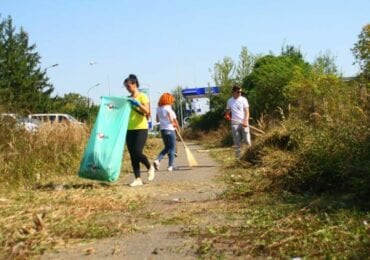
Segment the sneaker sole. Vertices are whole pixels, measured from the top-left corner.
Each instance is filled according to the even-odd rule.
[[[133,185],[129,184],[130,187],[135,187],[142,186],[144,184],[139,184]]]

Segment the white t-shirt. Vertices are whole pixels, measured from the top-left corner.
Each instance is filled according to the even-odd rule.
[[[172,119],[176,119],[176,115],[174,111],[172,109],[171,105],[166,105],[158,107],[156,112],[160,123],[160,129],[163,130],[175,130],[174,126],[173,125],[170,121],[169,119],[169,115],[171,115]]]
[[[229,98],[229,99],[227,102],[227,109],[230,109],[231,113],[232,124],[233,123],[238,123],[236,122],[242,123],[243,119],[244,121],[245,113],[245,109],[248,108],[249,108],[249,104],[246,98],[242,96],[240,96],[236,99],[233,97]]]

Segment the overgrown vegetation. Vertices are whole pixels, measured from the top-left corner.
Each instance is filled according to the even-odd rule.
[[[370,176],[368,171],[370,161],[369,154],[369,103],[367,91],[369,83],[364,81],[363,75],[354,81],[346,81],[338,74],[334,59],[328,52],[317,57],[315,61],[311,64],[305,61],[299,49],[292,46],[284,46],[280,55],[269,54],[249,57],[249,66],[245,67],[244,73],[235,73],[236,67],[233,61],[227,58],[215,65],[215,78],[220,82],[221,94],[213,99],[215,109],[203,116],[193,117],[190,121],[192,130],[207,132],[218,128],[226,123],[222,117],[226,101],[230,96],[230,85],[243,83],[243,89],[249,101],[251,113],[253,117],[250,123],[272,133],[267,135],[261,139],[256,138],[252,147],[246,153],[243,159],[255,165],[264,166],[268,158],[274,160],[273,156],[281,156],[280,162],[276,161],[276,168],[284,169],[274,183],[279,183],[281,189],[303,193],[322,193],[334,191],[348,193],[353,193],[364,199],[369,195]],[[353,51],[361,66],[362,71],[360,75],[366,74],[368,51],[368,26],[365,26]],[[218,140],[230,140],[230,135],[226,134]],[[241,56],[241,62],[246,60],[245,56]],[[243,75],[242,81],[238,75]],[[279,132],[284,135],[275,134]]]
[[[212,111],[205,116],[193,118],[184,135],[203,141],[211,148],[220,147],[214,154],[223,163],[224,181],[229,185],[223,197],[229,207],[219,210],[228,221],[205,227],[200,226],[190,227],[189,234],[199,237],[198,254],[202,257],[242,256],[291,258],[296,257],[319,258],[366,258],[370,249],[369,233],[370,161],[369,84],[369,25],[365,25],[352,51],[361,70],[355,81],[348,82],[338,74],[334,60],[330,55],[321,55],[311,64],[305,61],[300,51],[292,46],[284,46],[280,55],[252,55],[243,47],[238,65],[227,57],[215,64],[215,83],[221,87],[221,94],[211,99]],[[69,240],[109,237],[130,230],[131,226],[123,226],[115,215],[123,211],[130,213],[144,204],[142,198],[122,200],[122,193],[112,185],[93,184],[77,179],[76,175],[89,130],[82,127],[67,125],[45,125],[33,134],[23,131],[10,122],[0,119],[0,206],[1,210],[0,233],[0,257],[30,257]],[[22,30],[16,34],[9,17],[0,23],[0,98],[4,112],[50,112],[56,109],[76,115],[81,119],[92,119],[95,112],[86,98],[73,94],[52,99],[50,95],[53,89],[45,73],[38,66],[40,57],[35,51],[35,45],[28,46],[28,35]],[[249,100],[253,117],[250,123],[264,129],[267,134],[253,138],[253,144],[236,164],[231,149],[223,149],[231,144],[230,132],[223,119],[223,111],[233,83],[241,84]],[[156,151],[154,143],[149,142],[146,148],[149,154]],[[128,173],[129,163],[125,163],[122,173]],[[169,222],[185,221],[175,216]]]
[[[46,124],[41,126],[37,133],[32,134],[17,128],[13,121],[0,120],[0,184],[0,258],[27,258],[41,254],[46,250],[62,247],[67,243],[72,243],[77,239],[83,240],[103,238],[129,232],[135,229],[134,225],[126,224],[134,217],[135,212],[145,203],[145,198],[138,196],[128,196],[122,186],[85,180],[78,178],[77,174],[80,162],[88,138],[88,129],[80,125]],[[151,156],[158,150],[160,140],[149,139],[145,152]],[[125,156],[121,175],[127,174],[132,169],[129,160],[129,156]]]
[[[202,258],[232,258],[236,257],[251,258],[265,257],[280,258],[351,258],[360,259],[368,257],[370,245],[369,235],[370,229],[369,222],[370,216],[368,211],[347,194],[341,193],[316,195],[307,193],[298,193],[286,191],[274,183],[280,181],[294,165],[295,161],[294,153],[288,153],[295,149],[297,144],[290,143],[286,130],[281,130],[267,135],[261,143],[256,144],[255,155],[255,162],[242,160],[236,165],[232,149],[213,149],[213,155],[223,164],[222,173],[223,181],[227,184],[227,188],[222,197],[225,203],[219,203],[217,217],[223,221],[209,223],[205,225],[190,225],[187,231],[189,235],[198,238],[197,254]]]
[[[243,88],[250,103],[253,119],[251,123],[265,130],[266,135],[254,136],[252,148],[247,149],[240,161],[231,160],[233,151],[219,149],[213,154],[224,164],[223,175],[228,186],[223,198],[231,203],[229,208],[223,210],[230,221],[212,226],[191,228],[189,232],[199,238],[199,247],[198,252],[201,257],[219,257],[238,256],[292,258],[296,257],[313,258],[366,258],[370,249],[369,233],[370,159],[369,85],[367,77],[369,45],[368,26],[365,26],[353,51],[362,69],[355,81],[347,81],[338,74],[334,60],[329,54],[320,55],[312,65],[305,62],[299,50],[292,47],[285,47],[279,57],[272,54],[256,58],[253,69],[243,79]],[[208,115],[194,119],[194,126],[199,129],[203,126],[214,126]],[[215,144],[220,145],[220,141],[231,138],[223,126]],[[230,82],[238,82],[237,78],[223,78],[225,83],[221,88],[229,89]],[[225,105],[226,95],[213,100]],[[225,125],[220,115],[219,126]],[[202,130],[209,131],[210,127]]]
[[[70,176],[76,173],[88,135],[86,127],[80,125],[46,124],[41,125],[37,133],[29,133],[22,129],[17,129],[14,125],[10,124],[3,120],[0,120],[1,137],[0,140],[0,161],[1,159],[0,173],[1,189],[6,190],[13,186],[26,187],[30,188],[36,181],[48,181],[58,176]]]

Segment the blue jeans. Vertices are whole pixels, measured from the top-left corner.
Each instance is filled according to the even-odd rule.
[[[165,147],[163,149],[160,153],[157,158],[160,162],[167,153],[169,157],[169,167],[174,165],[173,164],[175,155],[176,139],[175,130],[161,130],[161,136]]]

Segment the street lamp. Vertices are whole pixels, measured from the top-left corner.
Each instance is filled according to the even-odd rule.
[[[52,65],[51,65],[45,68],[45,71],[49,69],[50,68],[55,67],[60,65],[57,63]]]
[[[96,84],[90,87],[87,92],[88,102],[88,107],[90,107],[90,101],[89,94],[90,90],[100,85],[100,83],[96,83]]]

